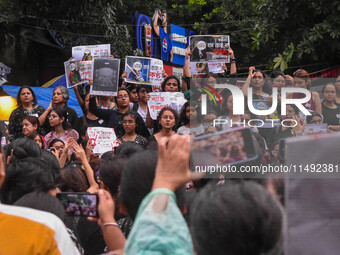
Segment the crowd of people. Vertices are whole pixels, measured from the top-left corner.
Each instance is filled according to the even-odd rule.
[[[79,85],[73,88],[84,115],[79,118],[76,111],[68,106],[69,93],[66,87],[55,87],[49,108],[45,109],[39,105],[33,90],[28,86],[21,86],[17,96],[18,107],[11,114],[8,125],[0,121],[3,150],[0,162],[0,254],[49,254],[58,251],[63,254],[101,254],[105,252],[116,254],[275,254],[283,254],[284,206],[283,180],[229,179],[222,175],[208,179],[190,169],[190,138],[218,132],[231,130],[252,119],[258,119],[264,116],[254,116],[247,108],[244,115],[233,114],[233,95],[226,89],[216,89],[219,96],[208,98],[206,115],[201,114],[202,87],[212,91],[221,78],[230,81],[237,76],[236,59],[231,47],[228,52],[231,58],[230,68],[223,66],[225,72],[220,74],[205,74],[192,78],[189,63],[190,50],[186,56],[182,81],[175,76],[168,76],[164,72],[164,80],[161,86],[162,92],[182,92],[187,101],[183,106],[165,107],[158,113],[157,121],[151,118],[147,102],[150,97],[151,85],[126,84],[124,71],[116,98],[90,96],[89,89],[93,82],[90,78],[87,86]],[[286,105],[286,115],[281,115],[281,109],[277,106],[276,119],[287,120],[284,126],[280,125],[270,128],[251,127],[253,140],[258,150],[258,158],[249,164],[280,164],[284,159],[278,154],[280,141],[288,137],[304,135],[306,123],[318,124],[327,123],[329,132],[340,131],[340,74],[334,82],[326,82],[320,94],[311,90],[311,98],[304,106],[313,113],[305,118],[295,105]],[[250,67],[248,76],[242,89],[246,97],[249,86],[253,88],[252,100],[264,100],[270,106],[273,99],[271,93],[273,87],[278,88],[279,95],[285,85],[311,89],[311,80],[307,71],[300,68],[290,76],[280,71],[273,71],[268,79],[263,71]],[[99,200],[98,210],[99,218],[88,218],[67,215],[56,195],[60,192],[85,192],[98,194]],[[239,136],[235,142],[225,134],[214,138],[218,147],[210,149],[225,163],[246,159],[244,149],[245,143]],[[119,146],[101,155],[94,153],[87,132],[87,127],[105,127],[114,128]],[[215,120],[228,119],[225,124],[215,125]],[[301,98],[300,93],[292,93],[289,98]],[[216,104],[214,99],[221,100],[221,104]]]

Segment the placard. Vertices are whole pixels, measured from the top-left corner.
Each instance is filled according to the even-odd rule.
[[[230,40],[228,35],[194,35],[190,37],[190,49],[191,51],[190,62],[221,62],[230,63],[230,57],[228,54],[228,49],[230,44]]]
[[[324,134],[328,133],[328,125],[326,123],[322,123],[320,124],[306,124],[305,126],[304,135],[317,135]]]
[[[159,92],[157,93],[149,93],[150,97],[148,101],[148,106],[150,114],[150,117],[154,120],[156,120],[159,112],[160,112],[162,108],[169,106],[170,106],[171,102],[169,97],[168,92]]]
[[[93,152],[95,153],[102,154],[106,152],[107,151],[112,151],[115,147],[119,146],[115,132],[113,128],[93,127],[88,127],[87,132],[89,136],[90,142],[93,147]]]
[[[92,72],[92,61],[76,61],[70,60],[72,61],[68,61],[64,62],[65,74],[67,84],[67,88],[70,88],[81,84],[86,83],[88,78],[92,78],[91,74]]]
[[[92,65],[92,70],[93,84],[91,87],[90,94],[95,95],[116,96],[117,94],[119,79],[119,75],[120,59],[108,58],[110,59],[94,59]]]
[[[110,49],[110,44],[104,44],[100,45],[92,45],[80,46],[72,47],[72,56],[75,60],[90,61],[96,58],[109,58],[111,54]]]
[[[162,83],[163,79],[162,75],[163,67],[163,61],[158,59],[149,58],[132,56],[126,56],[125,67],[127,74],[126,82],[138,84],[159,85]]]

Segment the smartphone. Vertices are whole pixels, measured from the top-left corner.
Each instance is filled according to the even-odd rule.
[[[239,164],[254,160],[258,157],[258,154],[255,147],[254,140],[251,129],[247,127],[237,128],[225,131],[216,132],[211,134],[196,137],[191,144],[190,147],[192,155],[192,163],[195,166],[200,166],[233,165]]]
[[[65,209],[65,213],[70,216],[87,217],[97,217],[98,219],[98,198],[97,194],[83,193],[78,193],[62,192],[57,194],[57,197],[61,202]]]

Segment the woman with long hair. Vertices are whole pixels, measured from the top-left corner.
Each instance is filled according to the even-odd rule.
[[[46,143],[45,144],[45,149],[49,148],[49,145],[52,140],[56,138],[60,139],[65,142],[71,137],[75,139],[76,141],[80,138],[78,132],[71,128],[71,126],[67,120],[67,113],[65,109],[64,108],[56,107],[51,112],[49,116],[49,122],[51,127],[53,131],[52,131],[45,136]]]
[[[199,135],[204,133],[204,126],[201,122],[201,117],[199,104],[196,102],[189,102],[189,101],[184,104],[180,116],[180,124],[183,124],[182,125],[177,131],[178,134],[187,135]]]
[[[124,131],[125,131],[124,135],[119,138],[119,141],[122,143],[130,141],[134,142],[143,146],[146,146],[148,142],[146,138],[141,135],[138,126],[136,122],[138,116],[136,112],[131,111],[127,111],[123,116],[123,121],[122,123]]]

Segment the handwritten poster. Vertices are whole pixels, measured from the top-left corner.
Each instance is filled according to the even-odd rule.
[[[156,120],[159,112],[160,112],[162,108],[169,106],[171,104],[169,96],[167,92],[159,92],[157,93],[149,93],[150,97],[148,101],[148,106],[151,118],[154,120]]]
[[[107,151],[112,151],[115,147],[119,146],[114,129],[113,128],[93,127],[88,127],[88,130],[87,130],[89,137],[91,145],[93,145],[94,146],[93,151],[95,153],[102,154],[106,152]]]

